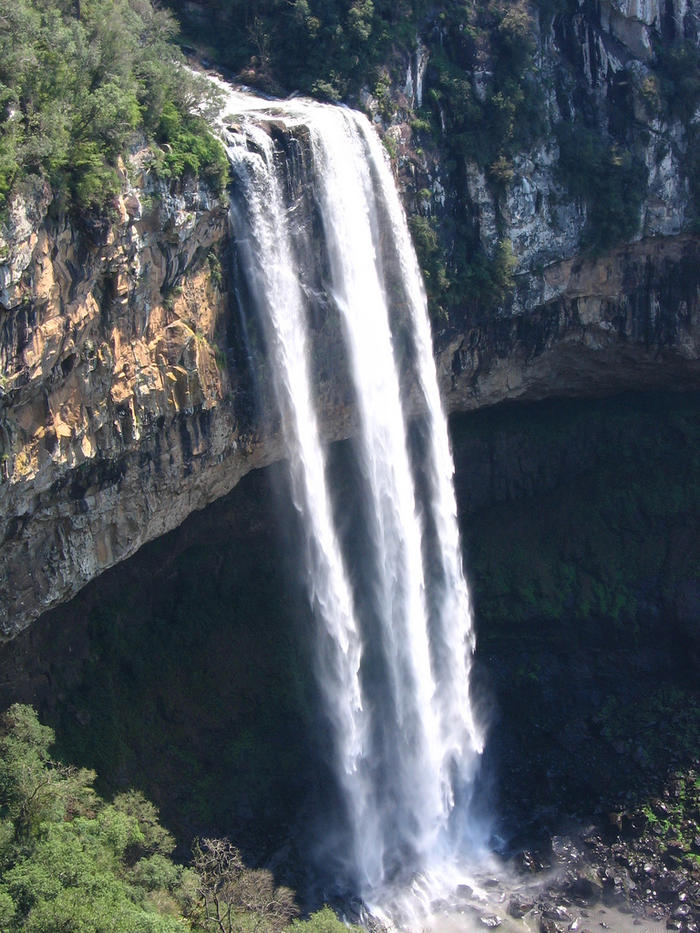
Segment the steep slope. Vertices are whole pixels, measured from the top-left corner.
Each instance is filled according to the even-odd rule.
[[[475,408],[510,398],[538,399],[554,395],[589,395],[652,387],[692,388],[700,385],[700,274],[695,161],[697,23],[694,11],[679,1],[675,6],[612,4],[546,8],[486,5],[471,13],[448,4],[443,20],[423,17],[412,39],[381,47],[390,66],[374,65],[374,86],[353,91],[374,118],[394,159],[430,292],[440,383],[449,411]],[[121,172],[115,218],[80,223],[52,207],[52,191],[38,183],[12,201],[0,235],[0,631],[8,638],[98,574],[232,488],[246,471],[280,457],[280,438],[270,410],[265,355],[251,356],[243,322],[250,306],[236,274],[236,247],[225,204],[196,182],[168,185],[151,177],[137,150]],[[337,440],[353,432],[353,417],[328,304],[321,294],[315,311],[313,356],[326,437]],[[499,130],[492,119],[501,104],[511,115]],[[282,131],[272,126],[279,151],[292,151]],[[299,214],[317,236],[313,214]]]

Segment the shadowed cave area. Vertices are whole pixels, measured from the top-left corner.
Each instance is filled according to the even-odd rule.
[[[552,835],[640,804],[660,792],[671,771],[691,767],[700,747],[697,665],[700,658],[700,463],[700,392],[508,405],[453,417],[450,424],[456,467],[456,491],[478,636],[473,692],[489,731],[473,804],[475,817],[488,819],[494,846],[506,855],[545,844]],[[103,793],[136,786],[160,806],[164,823],[175,832],[183,858],[196,834],[227,835],[256,863],[265,863],[300,891],[309,890],[327,856],[314,842],[338,826],[340,807],[326,756],[330,740],[313,674],[308,603],[301,571],[302,532],[290,497],[285,463],[247,475],[229,495],[88,585],[76,598],[43,617],[0,652],[0,703],[31,702],[56,730],[60,753],[68,760],[96,768]],[[333,445],[330,461],[336,508],[347,543],[362,542],[362,510],[354,498],[356,468],[351,441]]]

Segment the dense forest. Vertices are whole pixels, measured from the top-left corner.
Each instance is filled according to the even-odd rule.
[[[327,907],[305,921],[294,919],[299,912],[290,889],[276,886],[269,870],[246,868],[238,851],[227,839],[201,839],[194,842],[191,867],[182,867],[171,859],[176,841],[159,823],[157,809],[137,791],[118,794],[110,804],[94,791],[95,771],[63,764],[52,756],[53,730],[40,723],[33,708],[16,704],[4,713],[0,726],[0,928],[7,932],[52,933],[59,931],[89,931],[109,933],[175,933],[184,929],[199,931],[274,933],[289,929],[293,933],[342,933],[347,929]]]
[[[208,131],[205,115],[212,100],[211,84],[182,68],[182,58],[172,40],[177,28],[174,19],[147,0],[79,0],[4,0],[0,5],[0,205],[31,178],[46,178],[54,189],[57,208],[109,210],[110,199],[120,190],[119,160],[129,149],[148,141],[152,146],[150,165],[161,178],[178,178],[186,173],[203,175],[216,187],[222,186],[228,169],[223,149]]]

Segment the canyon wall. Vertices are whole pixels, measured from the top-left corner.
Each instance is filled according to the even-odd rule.
[[[281,442],[266,397],[265,360],[254,363],[243,325],[246,303],[235,274],[236,251],[226,204],[194,180],[174,190],[155,180],[143,169],[143,153],[135,150],[128,166],[121,165],[122,191],[111,217],[72,219],[53,211],[51,190],[39,183],[14,199],[0,231],[0,634],[9,639],[45,611],[70,597],[91,579],[230,490],[247,471],[280,458]],[[409,212],[432,221],[447,253],[457,245],[464,221],[489,257],[508,243],[508,273],[501,293],[488,301],[465,303],[433,318],[440,385],[448,411],[471,409],[509,399],[539,399],[553,395],[585,396],[648,388],[697,388],[700,384],[700,241],[687,158],[688,128],[678,116],[645,110],[640,99],[653,41],[673,27],[696,39],[694,12],[680,4],[662,10],[657,3],[578,6],[575,14],[536,28],[540,78],[546,90],[549,126],[574,115],[574,102],[583,94],[607,113],[624,86],[630,119],[643,128],[647,179],[636,236],[603,250],[586,247],[593,206],[567,189],[557,168],[558,142],[552,129],[533,149],[516,156],[499,185],[473,160],[448,166],[447,139],[424,140],[409,118],[425,88],[427,59],[420,49],[401,60],[406,82],[393,87],[393,113],[383,117],[371,93],[363,101],[391,149]],[[352,433],[353,409],[338,370],[332,323],[322,301],[314,323],[314,358],[327,438],[336,440]],[[563,69],[568,93],[555,93]]]

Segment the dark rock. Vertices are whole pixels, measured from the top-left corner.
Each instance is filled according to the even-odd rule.
[[[655,816],[663,820],[668,819],[669,811],[667,804],[663,800],[656,799],[651,802],[651,809]]]
[[[528,912],[534,908],[534,900],[526,896],[516,893],[511,896],[508,906],[508,914],[516,919],[520,919]]]
[[[553,920],[544,916],[540,918],[540,923],[539,927],[540,933],[563,933],[562,927]]]
[[[624,839],[629,840],[639,838],[644,832],[647,826],[648,821],[646,815],[640,811],[630,813],[626,812],[622,814],[621,823],[621,833]]]
[[[595,903],[601,899],[603,892],[603,886],[596,877],[577,876],[566,888],[567,893],[573,900],[587,904],[591,904]]]
[[[676,900],[677,896],[687,884],[687,880],[681,873],[674,871],[660,875],[657,879],[655,885],[659,898],[666,903]]]
[[[518,866],[526,871],[534,873],[541,871],[545,868],[543,861],[534,853],[528,850],[524,850],[516,856],[515,861]]]
[[[561,905],[548,905],[543,910],[542,914],[545,918],[565,923],[571,922],[572,918],[571,914]]]
[[[473,888],[466,884],[459,884],[456,889],[456,895],[461,899],[470,900],[473,896]]]

